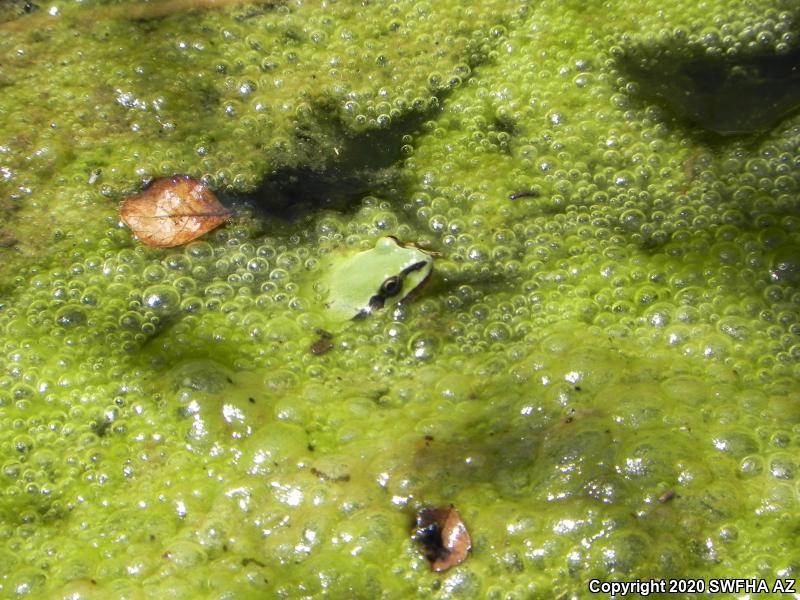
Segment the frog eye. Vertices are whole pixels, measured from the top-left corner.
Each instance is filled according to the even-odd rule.
[[[400,292],[402,288],[402,277],[398,276],[392,276],[383,281],[377,294],[383,298],[392,297]]]

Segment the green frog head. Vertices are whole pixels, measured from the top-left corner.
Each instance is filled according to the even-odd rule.
[[[323,282],[327,290],[326,309],[331,320],[340,322],[365,318],[377,310],[394,306],[399,303],[426,281],[433,269],[433,255],[411,245],[402,245],[394,237],[382,237],[377,240],[374,248],[351,256],[331,264],[323,278]]]

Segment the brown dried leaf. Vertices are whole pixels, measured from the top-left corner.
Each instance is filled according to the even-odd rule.
[[[318,329],[317,333],[320,337],[312,343],[309,349],[312,354],[317,355],[323,355],[333,349],[332,334],[322,329]]]
[[[120,208],[120,215],[122,220],[144,244],[157,247],[171,247],[185,244],[212,230],[221,224],[230,216],[230,212],[219,202],[213,192],[197,181],[187,176],[177,176],[157,180],[142,192],[125,200]]]
[[[417,530],[414,536],[416,540],[422,543],[424,555],[431,563],[431,569],[439,573],[463,562],[471,550],[471,538],[461,517],[457,510],[452,505],[447,508],[425,508],[420,510],[417,515]]]

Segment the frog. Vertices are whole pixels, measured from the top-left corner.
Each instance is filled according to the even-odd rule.
[[[375,312],[393,307],[410,298],[429,278],[433,270],[433,254],[425,251],[412,244],[404,244],[392,236],[385,236],[376,240],[374,247],[353,255],[330,266],[322,280],[327,292],[325,308],[329,318],[336,322],[360,321],[367,318]]]

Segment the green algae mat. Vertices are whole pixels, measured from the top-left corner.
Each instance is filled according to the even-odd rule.
[[[635,591],[695,596],[738,577],[771,590],[789,589],[800,568],[800,92],[800,8],[790,0],[457,2],[114,2],[4,2],[0,20],[0,597],[77,599],[200,598],[610,598],[611,583],[664,581]],[[232,213],[225,225],[182,248],[148,249],[120,222],[119,204],[151,180],[181,174],[203,181]],[[406,301],[332,328],[326,311],[338,290],[358,291],[363,278],[340,265],[388,236],[435,261],[430,278]],[[455,506],[472,538],[472,551],[460,565],[435,573],[413,533],[420,509]]]

